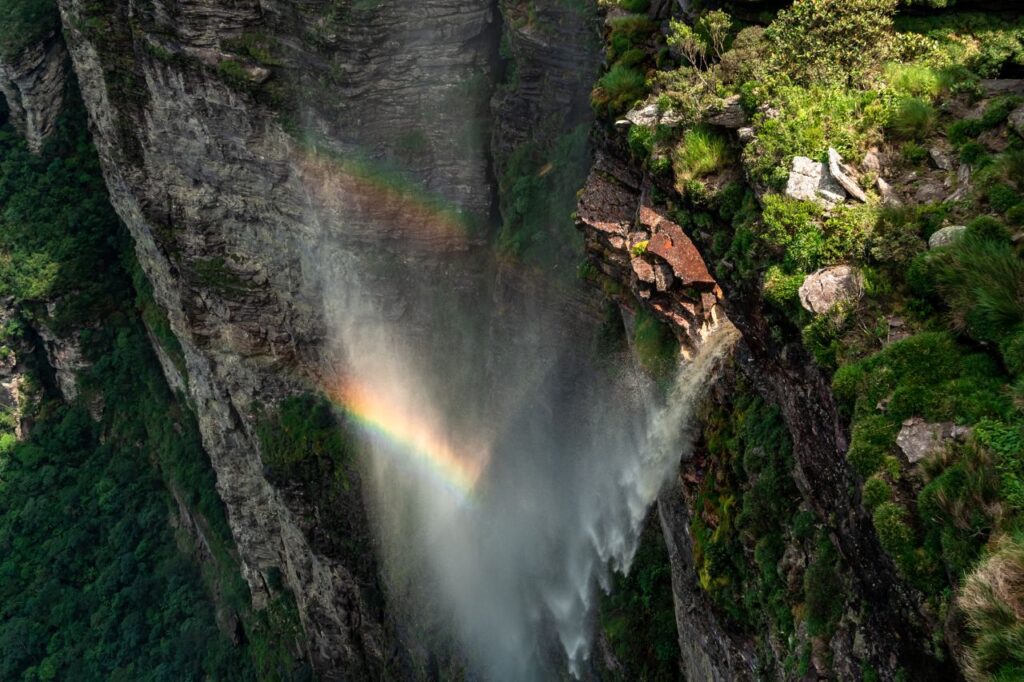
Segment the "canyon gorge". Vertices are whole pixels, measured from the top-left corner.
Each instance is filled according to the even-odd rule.
[[[11,0],[0,11],[0,206],[0,520],[0,679],[517,680],[1012,680],[1024,677],[1024,597],[1024,257],[1024,14],[1011,2],[976,0],[825,0],[705,2],[651,0]]]

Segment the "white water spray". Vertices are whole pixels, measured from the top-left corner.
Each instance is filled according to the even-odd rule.
[[[415,276],[396,263],[384,268],[389,278],[367,271],[367,255],[326,247],[308,253],[304,266],[322,292],[333,339],[342,357],[341,380],[372,394],[378,433],[366,434],[371,509],[381,536],[385,566],[397,608],[424,627],[451,630],[471,669],[488,681],[547,679],[554,676],[552,641],[559,641],[570,670],[578,675],[586,668],[590,655],[598,588],[610,586],[610,570],[628,571],[647,512],[689,446],[692,414],[710,376],[737,336],[727,320],[710,330],[696,356],[681,368],[664,404],[658,405],[651,384],[626,357],[617,359],[618,372],[597,364],[593,346],[596,324],[569,318],[555,304],[527,298],[510,305],[485,300],[467,314],[465,300],[451,294],[444,282]],[[443,453],[481,465],[471,493],[464,497]],[[394,302],[399,295],[412,314],[390,315]]]

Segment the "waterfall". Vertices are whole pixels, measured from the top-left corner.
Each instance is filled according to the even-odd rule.
[[[490,681],[552,678],[550,643],[560,642],[570,670],[578,674],[589,660],[597,589],[609,586],[610,570],[628,571],[646,513],[689,445],[691,415],[712,372],[737,335],[726,320],[710,331],[696,356],[682,366],[664,401],[627,355],[602,365],[595,350],[596,325],[559,309],[563,302],[542,287],[527,287],[510,301],[484,300],[476,290],[459,295],[436,271],[416,273],[424,262],[407,256],[380,266],[381,254],[359,253],[338,240],[309,249],[303,269],[323,295],[332,340],[340,358],[336,379],[328,387],[365,445],[368,504],[376,524],[392,598],[410,619],[449,628],[474,673]],[[393,314],[400,294],[403,313]],[[507,296],[490,287],[486,296]]]

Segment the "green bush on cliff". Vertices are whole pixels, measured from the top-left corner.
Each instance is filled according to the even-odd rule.
[[[723,168],[729,159],[727,140],[707,127],[696,127],[686,132],[680,142],[672,151],[672,162],[677,184],[683,184],[687,181],[701,178]]]
[[[601,626],[619,662],[623,664],[630,679],[640,679],[652,682],[674,682],[680,679],[679,656],[672,583],[671,566],[656,511],[648,518],[628,575],[616,574],[611,593],[602,597],[600,608]]]
[[[865,81],[889,55],[893,38],[893,17],[898,0],[796,0],[790,8],[782,11],[768,27],[765,34],[774,68],[789,76],[796,82],[832,84],[843,86],[857,85]]]
[[[352,445],[346,441],[342,429],[330,403],[322,397],[310,394],[303,394],[283,400],[277,410],[265,415],[260,421],[258,431],[264,463],[277,478],[284,479],[296,479],[318,486],[335,482],[347,486],[346,469],[352,461]]]
[[[591,96],[591,100],[595,109],[608,115],[616,115],[625,111],[646,94],[646,85],[644,75],[634,68],[620,64],[616,64],[604,75],[600,78]]]

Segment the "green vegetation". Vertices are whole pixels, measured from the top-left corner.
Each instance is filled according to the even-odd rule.
[[[592,101],[595,108],[611,115],[625,111],[646,93],[646,88],[644,75],[633,67],[622,64],[617,64],[600,78],[592,96]]]
[[[635,318],[633,345],[636,356],[641,366],[656,379],[663,382],[668,381],[675,373],[679,360],[679,345],[668,326],[642,307],[637,310]]]
[[[677,182],[682,183],[708,175],[724,167],[729,159],[726,139],[705,127],[697,127],[686,132],[681,141],[672,152],[672,162]]]
[[[811,636],[831,636],[845,607],[841,561],[815,514],[799,509],[800,495],[791,476],[792,464],[789,434],[777,410],[755,397],[740,384],[733,389],[733,404],[716,409],[704,417],[708,468],[697,490],[691,529],[700,582],[718,608],[737,627],[766,643],[774,640],[796,657],[810,653],[795,635],[803,619]],[[783,568],[788,546],[812,558],[803,572],[795,567]]]
[[[305,679],[309,669],[292,655],[298,625],[288,593],[279,592],[267,612],[252,612],[248,587],[241,578],[226,517],[193,415],[170,393],[148,339],[146,326],[178,364],[182,353],[134,258],[130,240],[109,205],[79,99],[71,92],[56,134],[39,157],[32,156],[7,125],[0,130],[0,258],[3,262],[0,290],[16,304],[21,318],[7,335],[41,323],[65,337],[76,333],[90,367],[79,375],[77,402],[67,407],[56,400],[45,372],[37,379],[41,394],[28,416],[33,423],[30,439],[17,443],[5,414],[0,450],[0,678],[32,680]],[[174,531],[167,520],[179,518],[183,508],[203,533],[202,552],[184,523]],[[52,316],[46,304],[57,300]],[[188,554],[205,557],[194,564]],[[236,646],[229,637],[243,635]]]
[[[54,0],[7,0],[0,9],[0,57],[6,60],[13,59],[26,47],[43,38],[49,33],[58,29],[60,21],[57,4]]]
[[[540,141],[523,142],[509,157],[499,185],[501,214],[503,222],[498,238],[499,248],[531,264],[555,266],[571,262],[578,257],[579,236],[570,217],[576,206],[576,191],[585,182],[590,157],[586,126],[579,125],[547,146]],[[569,273],[569,268],[560,268],[559,272]]]
[[[601,626],[617,658],[624,666],[629,679],[646,680],[650,682],[669,682],[681,679],[670,564],[656,512],[647,521],[628,575],[616,574],[611,593],[603,597],[601,603]]]
[[[270,415],[261,420],[258,430],[264,461],[273,476],[281,480],[298,480],[310,485],[348,486],[347,470],[352,464],[354,446],[346,441],[330,403],[324,398],[310,394],[303,394],[287,399]]]
[[[938,656],[944,644],[964,648],[970,679],[1017,679],[1023,663],[1011,646],[1024,618],[1013,597],[995,598],[1010,583],[1021,542],[1019,515],[1024,506],[1024,263],[1019,232],[1024,223],[1024,140],[1007,122],[1024,100],[1020,96],[995,93],[985,79],[1012,76],[1024,66],[1024,18],[1013,12],[899,12],[897,6],[951,7],[946,0],[796,0],[777,13],[765,12],[748,26],[718,10],[671,22],[664,40],[671,58],[663,59],[658,37],[630,46],[647,50],[647,59],[630,56],[630,68],[648,65],[649,104],[666,114],[657,126],[629,128],[629,150],[654,177],[658,199],[699,244],[730,296],[754,308],[760,295],[770,337],[760,340],[778,349],[799,341],[832,380],[841,415],[850,425],[849,465],[862,479],[861,491],[850,491],[871,515],[879,540],[904,579],[925,597],[926,611],[949,628],[932,633]],[[692,530],[703,584],[720,611],[751,632],[795,633],[801,618],[812,633],[829,633],[841,619],[842,607],[827,598],[842,587],[842,564],[794,515],[794,507],[761,509],[775,529],[744,527],[743,509],[763,472],[742,466],[744,443],[734,435],[734,418],[715,413],[707,426],[709,460],[699,488]],[[825,162],[835,147],[867,195],[867,203],[848,201],[831,209],[783,196],[795,155]],[[803,309],[796,293],[808,273],[836,263],[858,268],[865,295],[818,316]],[[908,419],[955,425],[958,434],[919,462],[911,463],[895,440]],[[708,125],[728,97],[738,97],[751,125],[741,144],[731,132]],[[803,593],[779,582],[787,548],[798,544],[808,558]],[[968,225],[967,233],[950,245],[928,249],[928,237],[947,225]],[[806,673],[810,652],[786,639],[793,674]],[[696,177],[721,170],[734,181],[699,186]],[[967,631],[954,633],[957,607],[966,615]],[[773,493],[781,499],[794,492],[780,483]],[[728,150],[743,145],[740,159],[729,159]],[[901,204],[881,200],[893,189]],[[865,668],[864,679],[881,674]]]

